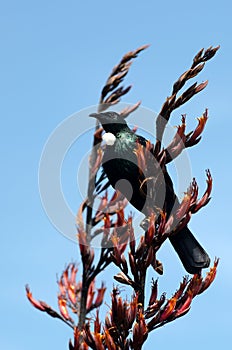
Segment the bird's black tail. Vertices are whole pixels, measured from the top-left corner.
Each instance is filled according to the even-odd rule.
[[[210,258],[206,252],[190,231],[187,226],[173,236],[169,238],[173,246],[184,266],[188,273],[193,274],[199,273],[202,268],[207,268],[210,263]]]

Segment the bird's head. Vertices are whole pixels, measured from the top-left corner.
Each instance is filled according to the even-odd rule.
[[[94,113],[90,114],[90,117],[93,117],[97,119],[101,124],[106,133],[111,133],[116,136],[116,134],[124,129],[127,129],[128,127],[126,122],[124,118],[119,114],[115,112],[107,112],[103,113]]]

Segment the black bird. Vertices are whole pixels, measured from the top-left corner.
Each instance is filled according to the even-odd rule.
[[[148,141],[144,138],[134,133],[128,126],[124,118],[115,112],[107,112],[103,113],[94,113],[89,116],[94,117],[101,123],[103,128],[113,140],[106,141],[106,145],[102,163],[103,169],[107,176],[111,185],[119,190],[130,202],[134,207],[148,216],[149,212],[146,203],[151,203],[147,198],[146,191],[141,186],[144,182],[145,178],[138,166],[138,159],[136,154],[136,150],[139,144],[145,147]],[[187,227],[187,225],[178,232],[170,237],[170,241],[188,273],[193,274],[198,273],[204,268],[208,267],[210,263],[210,259],[208,255]],[[162,178],[155,189],[155,195],[156,199],[153,199],[153,208],[157,207],[159,201],[163,202],[162,209],[164,209],[169,217],[174,205],[179,202],[174,191],[172,181],[165,167],[164,168]]]

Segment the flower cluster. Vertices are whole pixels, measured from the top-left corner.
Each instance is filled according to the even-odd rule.
[[[145,311],[145,320],[151,319],[147,323],[147,327],[149,332],[153,330],[186,314],[190,309],[193,298],[202,293],[208,288],[215,279],[217,267],[219,259],[215,259],[213,266],[207,274],[204,279],[201,275],[195,274],[190,280],[185,276],[179,288],[175,293],[171,299],[167,300],[166,301],[165,294],[162,294],[158,300],[157,298],[158,290],[158,286],[157,279],[155,282],[153,281],[149,303],[148,307]]]
[[[73,315],[80,316],[80,303],[82,288],[82,281],[76,281],[77,269],[76,265],[72,263],[65,269],[57,283],[58,283],[59,290],[57,298],[59,310],[58,312],[48,305],[43,301],[37,300],[33,297],[28,284],[26,287],[27,297],[30,302],[33,306],[41,311],[45,312],[54,318],[57,318],[63,321],[67,324],[72,328],[75,329],[75,322],[70,315],[71,311]],[[103,282],[100,288],[96,288],[94,279],[90,284],[87,295],[86,308],[86,315],[91,311],[100,307],[104,299],[106,288]]]
[[[124,349],[141,349],[150,332],[163,325],[185,315],[190,309],[193,298],[202,293],[211,285],[215,278],[219,259],[215,259],[214,264],[204,279],[200,274],[196,274],[190,279],[185,276],[177,291],[167,300],[164,293],[158,298],[158,281],[153,281],[147,307],[145,301],[146,273],[149,266],[158,272],[162,272],[162,264],[155,259],[156,247],[153,243],[157,234],[155,226],[155,215],[150,216],[148,229],[137,245],[134,236],[133,221],[131,216],[126,220],[124,216],[124,209],[117,211],[117,220],[113,227],[107,214],[102,220],[104,227],[105,241],[113,243],[113,247],[104,249],[110,249],[109,261],[113,262],[121,271],[114,278],[118,283],[130,286],[133,290],[131,301],[125,300],[121,297],[118,287],[114,287],[111,296],[111,303],[108,313],[105,318],[105,322],[101,324],[99,317],[99,309],[104,299],[106,287],[103,283],[100,288],[95,288],[95,276],[88,285],[85,301],[85,316],[83,324],[75,322],[75,317],[80,320],[82,312],[81,305],[83,294],[83,283],[87,283],[85,278],[81,281],[77,281],[78,270],[76,265],[72,263],[67,266],[58,281],[59,292],[57,297],[58,301],[59,313],[43,301],[34,299],[28,286],[26,286],[27,297],[34,307],[54,318],[58,318],[71,327],[74,333],[74,340],[69,342],[69,350],[94,349],[98,350],[107,349],[117,350]],[[85,250],[84,260],[90,261],[91,250]],[[91,312],[96,309],[95,319]],[[99,265],[91,270],[96,272]],[[128,249],[128,258],[124,255]],[[85,277],[91,275],[86,272]]]

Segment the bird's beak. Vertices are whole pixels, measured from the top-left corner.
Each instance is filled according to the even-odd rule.
[[[99,120],[101,119],[101,114],[96,113],[92,113],[88,116],[94,118],[96,119]]]
[[[88,116],[96,119],[98,119],[96,120],[102,124],[106,124],[110,122],[108,115],[107,115],[103,113],[92,113]]]
[[[94,118],[101,124],[103,125],[104,123],[108,123],[107,122],[102,114],[103,113],[91,113],[89,116],[89,117]]]

